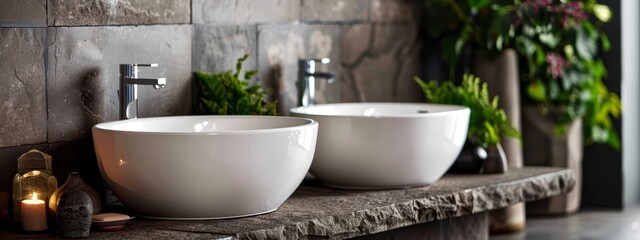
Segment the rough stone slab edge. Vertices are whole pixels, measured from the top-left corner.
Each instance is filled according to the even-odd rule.
[[[575,173],[571,170],[564,170],[559,172],[549,173],[516,181],[474,188],[451,194],[429,196],[429,197],[377,208],[360,211],[341,216],[333,216],[301,222],[294,223],[270,229],[264,229],[237,234],[234,238],[241,239],[305,239],[311,237],[318,237],[332,239],[343,239],[380,232],[422,223],[456,217],[502,208],[520,202],[532,201],[560,194],[571,190],[575,184]],[[363,227],[362,225],[371,226],[370,228]],[[341,228],[339,232],[332,231]]]

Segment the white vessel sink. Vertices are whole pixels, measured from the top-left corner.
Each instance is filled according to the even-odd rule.
[[[320,123],[317,150],[310,172],[326,185],[342,188],[363,189],[379,189],[408,187],[432,184],[442,176],[457,158],[465,142],[468,129],[470,110],[463,106],[413,103],[343,103],[339,104],[326,104],[290,109],[290,115],[311,118]]]
[[[130,209],[145,217],[164,219],[217,219],[249,216],[274,211],[290,196],[302,181],[311,164],[315,149],[318,123],[310,119],[268,116],[183,116],[134,119],[102,123],[93,127],[93,136],[98,163],[103,177],[119,199]]]

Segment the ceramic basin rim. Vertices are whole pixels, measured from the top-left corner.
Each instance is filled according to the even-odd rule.
[[[295,116],[302,116],[306,117],[310,116],[327,117],[339,117],[359,119],[395,119],[418,118],[428,118],[445,116],[449,116],[455,112],[470,112],[469,108],[461,105],[445,104],[423,103],[404,103],[396,102],[398,103],[382,102],[362,102],[358,103],[339,103],[321,104],[302,107],[291,108],[289,111]],[[334,106],[339,107],[348,105],[359,106],[401,106],[422,106],[426,107],[430,106],[449,107],[452,109],[437,112],[419,113],[395,114],[384,114],[372,116],[365,116],[361,114],[346,114],[324,113],[319,113],[317,112],[311,113],[307,111],[308,109],[326,107]],[[415,109],[419,111],[423,109]]]
[[[316,120],[302,117],[284,116],[247,115],[186,115],[184,116],[171,116],[153,117],[121,120],[98,123],[92,127],[93,131],[98,131],[111,132],[121,134],[144,135],[156,135],[191,136],[198,135],[205,136],[242,135],[267,134],[283,132],[289,132],[303,130],[316,127],[317,129],[318,123]],[[147,131],[112,129],[110,126],[129,122],[142,121],[147,121],[157,119],[163,119],[172,118],[176,119],[185,118],[194,118],[196,117],[223,118],[254,118],[256,119],[263,118],[286,119],[301,120],[306,122],[304,124],[285,127],[271,128],[237,130],[217,131],[203,132],[193,132]]]

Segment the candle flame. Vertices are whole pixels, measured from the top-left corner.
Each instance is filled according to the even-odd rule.
[[[34,192],[32,195],[32,200],[34,200],[34,201],[38,199],[37,197],[37,193]]]

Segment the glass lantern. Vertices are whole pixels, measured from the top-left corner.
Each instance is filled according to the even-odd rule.
[[[36,149],[32,149],[18,158],[18,173],[15,175],[13,183],[13,206],[14,220],[20,221],[21,207],[21,202],[24,200],[31,199],[37,195],[37,199],[45,201],[45,206],[48,206],[48,202],[50,197],[57,188],[57,179],[53,176],[52,169],[52,160],[51,156]]]

